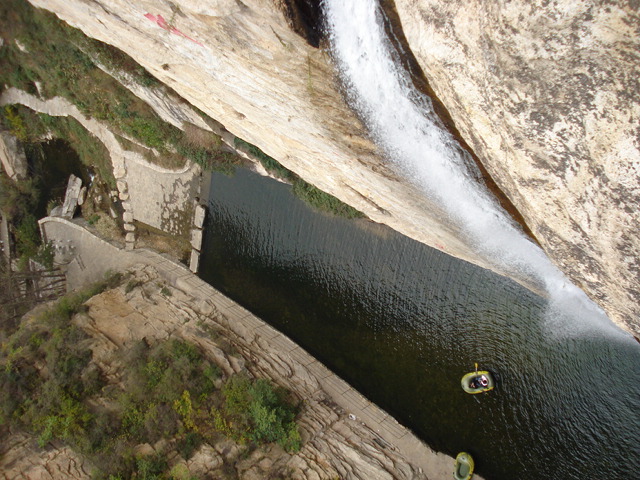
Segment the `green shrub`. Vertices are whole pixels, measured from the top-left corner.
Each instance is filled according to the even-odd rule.
[[[144,437],[148,442],[153,443],[163,438],[169,438],[177,434],[179,430],[179,422],[180,418],[175,410],[165,403],[153,403],[149,405],[145,414],[144,427]]]
[[[224,408],[227,416],[231,418],[234,432],[239,438],[246,437],[257,443],[277,442],[290,451],[297,451],[300,447],[300,437],[294,420],[296,412],[294,407],[286,398],[285,390],[275,388],[267,379],[260,379],[253,381],[243,375],[235,375],[228,380],[223,389],[225,400]],[[227,421],[222,424],[228,427]]]
[[[162,474],[168,467],[166,459],[161,454],[156,456],[144,457],[136,459],[136,466],[134,476],[134,478],[141,480],[159,480],[163,478]]]
[[[33,259],[48,269],[53,269],[54,253],[52,242],[48,242],[41,245],[38,250],[36,255]]]
[[[345,203],[333,196],[321,190],[299,178],[296,174],[287,169],[274,159],[263,152],[257,147],[241,139],[236,137],[234,141],[236,147],[252,155],[259,160],[266,170],[278,177],[292,183],[293,187],[293,193],[313,208],[317,209],[324,212],[351,219],[364,217],[363,213]]]
[[[23,255],[29,257],[33,257],[38,253],[38,249],[41,243],[39,227],[37,220],[33,214],[27,213],[20,221],[15,230],[16,248],[19,255]]]
[[[194,421],[194,410],[193,405],[190,394],[188,390],[184,390],[180,398],[176,399],[173,404],[174,409],[180,416],[183,424],[186,429],[197,433],[198,429]]]
[[[60,403],[59,413],[55,414],[51,414],[39,420],[40,428],[40,434],[38,438],[38,443],[41,448],[54,438],[62,439],[74,443],[78,443],[81,438],[85,436],[85,429],[88,423],[91,419],[91,416],[84,406],[75,399],[64,396]]]
[[[41,447],[57,438],[87,456],[97,469],[95,478],[172,478],[162,455],[142,458],[134,458],[133,447],[141,443],[155,444],[159,439],[180,435],[177,446],[182,456],[188,459],[204,441],[214,441],[221,432],[243,442],[277,442],[290,452],[300,448],[300,436],[294,421],[296,411],[285,391],[264,380],[252,380],[245,375],[233,375],[227,381],[222,392],[216,391],[214,384],[222,375],[219,367],[207,360],[196,345],[175,338],[153,345],[142,340],[132,347],[124,359],[129,368],[123,380],[125,391],[113,385],[106,388],[99,367],[90,362],[91,352],[85,345],[86,334],[70,321],[72,315],[86,308],[84,302],[94,294],[123,282],[122,276],[112,276],[86,290],[66,296],[12,334],[0,349],[0,423],[10,422],[35,433]],[[48,367],[38,370],[33,366],[37,362]]]
[[[266,154],[256,146],[249,143],[237,137],[234,140],[235,146],[258,159],[267,171],[282,179],[290,181],[294,181],[297,177],[294,173],[284,167],[274,159]]]
[[[38,180],[34,179],[29,179],[23,180],[17,183],[8,178],[5,174],[3,169],[0,169],[0,208],[11,220],[15,224],[26,215],[34,211],[39,199],[40,195]]]
[[[14,106],[8,105],[4,107],[4,116],[12,134],[20,140],[24,142],[28,141],[28,133],[27,128],[22,118],[18,115]]]
[[[360,218],[365,217],[363,213],[354,208],[331,195],[298,178],[293,185],[293,193],[312,207],[324,212],[330,213],[347,218]]]
[[[202,444],[203,440],[202,436],[195,432],[188,432],[178,443],[178,450],[182,457],[186,460],[190,459],[193,454],[199,447]]]
[[[141,402],[138,402],[129,395],[125,394],[119,398],[119,402],[123,409],[122,416],[121,414],[122,427],[126,435],[131,438],[140,438],[144,428],[147,405]]]

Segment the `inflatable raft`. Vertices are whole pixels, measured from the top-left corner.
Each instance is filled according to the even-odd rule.
[[[465,452],[461,452],[456,456],[455,467],[453,477],[456,480],[468,480],[472,478],[473,474],[474,467],[474,463],[473,459],[470,454]]]
[[[461,385],[464,391],[470,394],[476,394],[486,392],[492,390],[495,386],[495,382],[493,377],[489,371],[478,371],[476,363],[476,371],[465,374],[462,378]]]

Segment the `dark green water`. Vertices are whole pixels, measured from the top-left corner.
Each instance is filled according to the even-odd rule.
[[[349,221],[314,212],[291,194],[290,187],[239,169],[233,177],[213,174],[201,277],[286,334],[408,427],[435,449],[454,455],[463,449],[474,455],[478,472],[488,480],[549,480],[594,479],[607,480],[640,478],[640,344],[613,329],[545,320],[545,301],[511,281],[413,241],[385,227],[365,221]],[[496,373],[497,389],[485,395],[466,395],[460,387],[460,377],[476,363]]]

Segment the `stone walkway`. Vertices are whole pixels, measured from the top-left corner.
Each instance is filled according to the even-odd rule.
[[[136,220],[156,228],[175,234],[186,234],[186,231],[177,231],[183,228],[183,219],[193,217],[193,198],[199,194],[201,168],[196,164],[189,162],[183,168],[174,170],[160,167],[149,162],[139,153],[123,148],[115,135],[110,131],[109,126],[82,114],[75,105],[61,97],[44,100],[15,88],[9,88],[0,95],[0,105],[17,104],[24,105],[35,111],[52,116],[69,116],[74,118],[95,137],[102,142],[109,152],[120,199],[125,212],[123,218],[125,224],[132,225],[132,221]]]
[[[399,424],[389,415],[367,399],[288,338],[212,287],[193,274],[185,267],[149,250],[141,249],[126,251],[98,238],[79,225],[60,218],[47,217],[40,221],[44,238],[57,246],[56,251],[57,259],[66,265],[69,289],[74,289],[103,278],[107,271],[123,271],[137,264],[146,264],[154,267],[168,284],[189,294],[198,302],[211,304],[222,314],[228,330],[245,339],[250,336],[254,343],[267,345],[279,355],[288,357],[286,363],[296,365],[291,375],[312,379],[322,391],[349,414],[352,420],[362,422],[379,436],[381,440],[402,454],[408,461],[421,468],[430,480],[447,480],[451,478],[454,461],[451,457],[433,451],[408,430]],[[475,479],[483,480],[476,475]]]

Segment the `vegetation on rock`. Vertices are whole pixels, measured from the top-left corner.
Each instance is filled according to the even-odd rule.
[[[289,393],[264,379],[255,380],[244,374],[236,374],[225,379],[221,370],[199,347],[178,338],[152,344],[142,340],[118,354],[127,369],[118,374],[119,381],[110,380],[96,363],[92,362],[92,338],[73,321],[73,315],[86,313],[88,309],[84,302],[93,295],[118,284],[129,285],[122,276],[115,276],[82,292],[67,295],[50,307],[24,320],[15,331],[2,331],[3,341],[0,353],[0,424],[10,424],[34,433],[41,448],[54,440],[62,441],[89,458],[97,470],[93,474],[95,478],[173,478],[166,457],[159,453],[143,455],[135,448],[143,444],[156,445],[164,439],[187,461],[202,443],[214,444],[225,436],[250,447],[277,441],[287,452],[300,449],[300,436],[294,419],[297,411]]]
[[[234,142],[236,146],[260,161],[264,168],[277,177],[289,182],[293,185],[293,193],[312,207],[320,211],[348,218],[363,218],[364,214],[333,196],[319,189],[305,181],[293,172],[287,169],[274,159],[263,152],[257,147],[237,137]]]
[[[7,0],[0,4],[0,29],[5,33],[5,44],[0,50],[0,84],[15,87],[46,98],[62,96],[77,106],[84,115],[102,121],[126,138],[131,138],[160,152],[150,160],[171,167],[182,166],[186,157],[206,168],[212,168],[218,163],[228,164],[239,160],[220,150],[219,140],[210,132],[213,142],[195,144],[184,132],[161,119],[148,104],[134,95],[117,80],[99,68],[98,64],[112,71],[123,72],[142,86],[160,88],[161,84],[129,56],[115,48],[86,36],[79,30],[71,27],[49,12],[34,8],[26,0]],[[60,135],[68,132],[55,127],[52,133]],[[19,138],[25,132],[13,129]],[[79,135],[76,128],[72,134]]]

